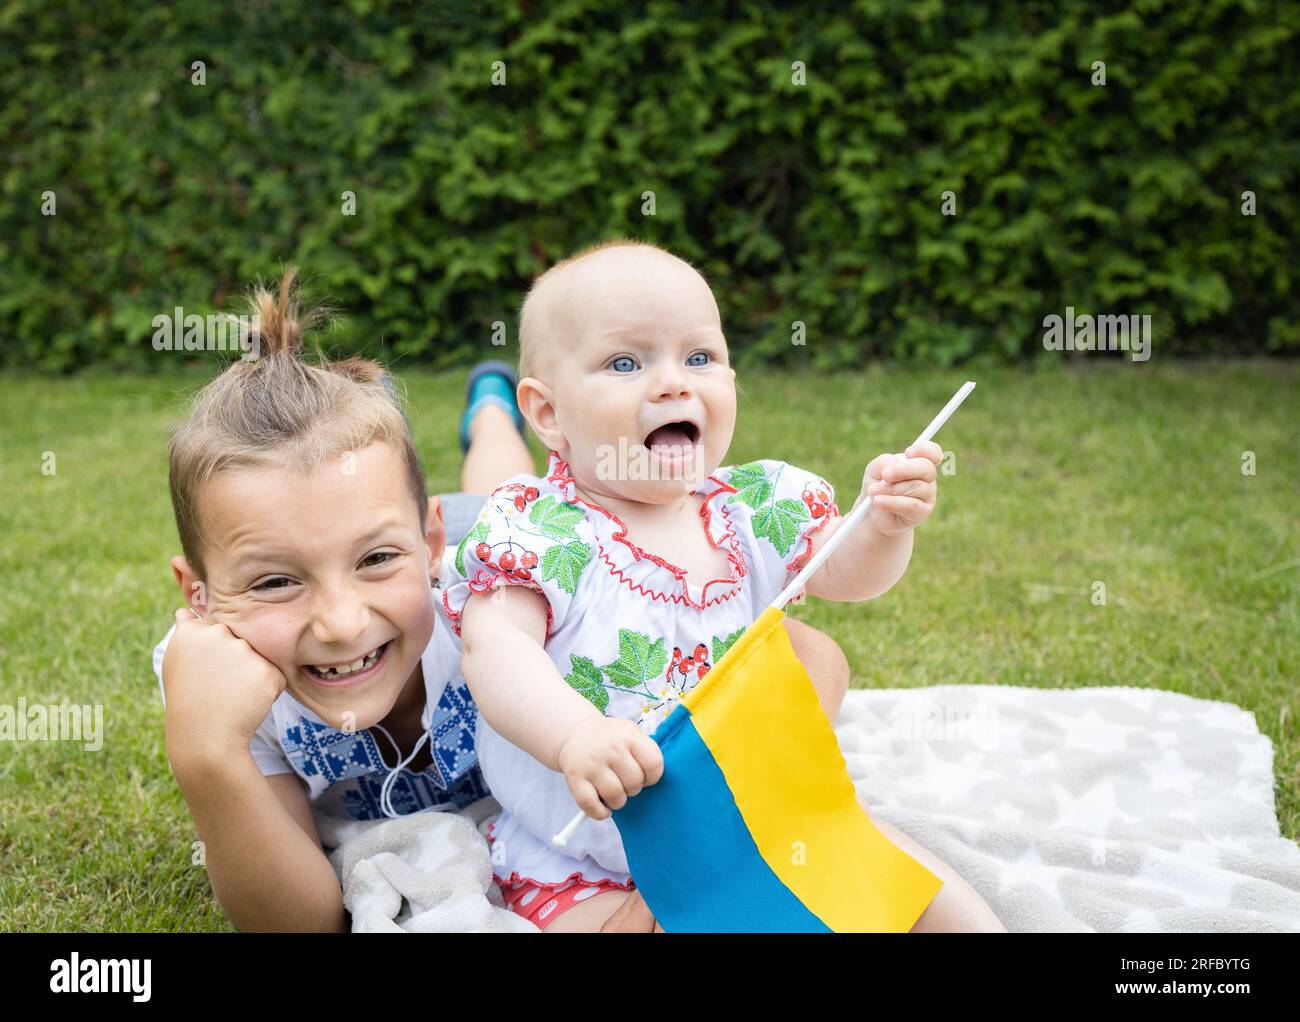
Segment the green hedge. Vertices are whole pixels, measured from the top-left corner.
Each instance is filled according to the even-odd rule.
[[[928,362],[1043,356],[1042,317],[1051,313],[1152,314],[1156,353],[1300,351],[1300,317],[1291,298],[1300,228],[1300,5],[1199,0],[1147,1],[1119,11],[1071,0],[1009,4],[913,2],[750,4],[403,4],[355,0],[341,8],[294,0],[237,7],[183,1],[168,8],[105,0],[93,4],[13,0],[0,9],[0,340],[3,363],[61,371],[98,360],[150,369],[176,358],[152,350],[152,318],[177,306],[202,313],[225,308],[244,285],[294,260],[350,317],[336,346],[447,365],[493,353],[513,356],[518,299],[531,276],[573,248],[615,233],[657,241],[697,263],[713,283],[738,357],[849,368],[875,355]],[[492,322],[508,323],[509,348],[491,348]],[[1258,215],[1241,216],[1242,191],[1256,192]],[[1092,85],[1092,61],[1105,60],[1107,85]],[[941,215],[943,191],[956,193],[956,216]],[[357,194],[356,216],[341,214],[344,190]],[[57,216],[41,215],[44,192],[56,193]],[[206,62],[206,85],[191,84],[194,60]],[[791,344],[792,321],[806,323],[806,344]],[[791,84],[793,61],[806,64],[806,85]],[[643,192],[655,192],[656,216],[642,215]],[[504,61],[506,85],[492,85],[493,61]]]

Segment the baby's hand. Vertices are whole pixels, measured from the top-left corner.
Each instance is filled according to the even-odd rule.
[[[284,674],[226,626],[213,620],[196,618],[187,608],[176,611],[176,626],[161,665],[166,704],[166,739],[169,758],[173,766],[184,760],[215,761],[235,750],[246,751],[257,729],[286,685]]]
[[[937,466],[942,462],[943,452],[938,443],[927,441],[909,447],[905,454],[881,454],[868,465],[864,476],[862,497],[872,497],[872,506],[867,516],[877,531],[885,535],[900,534],[924,522],[933,511],[937,500]]]
[[[654,785],[662,776],[663,762],[660,747],[631,720],[602,717],[590,717],[574,728],[560,749],[558,761],[575,801],[588,816],[599,821],[608,818],[612,809],[620,809],[645,786]]]

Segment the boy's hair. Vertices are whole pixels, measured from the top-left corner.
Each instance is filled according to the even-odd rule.
[[[358,451],[375,441],[390,444],[402,455],[407,485],[423,525],[428,502],[425,479],[399,399],[382,365],[359,357],[329,363],[318,352],[315,363],[301,358],[304,333],[329,313],[322,307],[300,309],[295,286],[296,267],[285,270],[275,296],[259,283],[246,295],[253,324],[252,350],[261,353],[255,361],[236,361],[197,394],[189,418],[176,429],[170,444],[169,487],[183,555],[202,576],[202,519],[198,499],[202,486],[221,471],[235,467],[272,465],[300,471],[313,469],[347,451]]]
[[[539,322],[543,315],[537,311],[537,303],[534,298],[548,281],[553,281],[561,272],[584,258],[604,250],[614,248],[648,248],[690,265],[687,261],[657,245],[651,243],[622,238],[616,238],[594,244],[582,249],[553,265],[535,279],[522,305],[520,313],[519,336],[520,355],[519,366],[519,376],[523,378],[536,375],[540,362],[541,350],[547,338],[555,332],[556,324]]]

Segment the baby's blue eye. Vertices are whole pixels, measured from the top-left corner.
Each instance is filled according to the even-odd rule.
[[[707,364],[712,359],[708,352],[697,352],[688,357],[687,364],[691,366],[702,366]]]
[[[629,356],[619,356],[612,361],[609,367],[620,373],[634,371],[637,367],[636,360]]]

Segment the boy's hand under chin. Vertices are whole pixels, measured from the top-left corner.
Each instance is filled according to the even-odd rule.
[[[166,703],[166,745],[173,768],[180,762],[218,762],[233,752],[246,751],[258,727],[287,683],[283,673],[222,623],[196,617],[188,608],[176,611],[176,628],[161,664]]]
[[[904,454],[881,454],[870,462],[865,471],[861,499],[872,497],[872,506],[866,517],[880,534],[888,536],[901,534],[923,523],[935,509],[937,498],[937,467],[943,460],[942,448],[932,440],[910,446]]]

